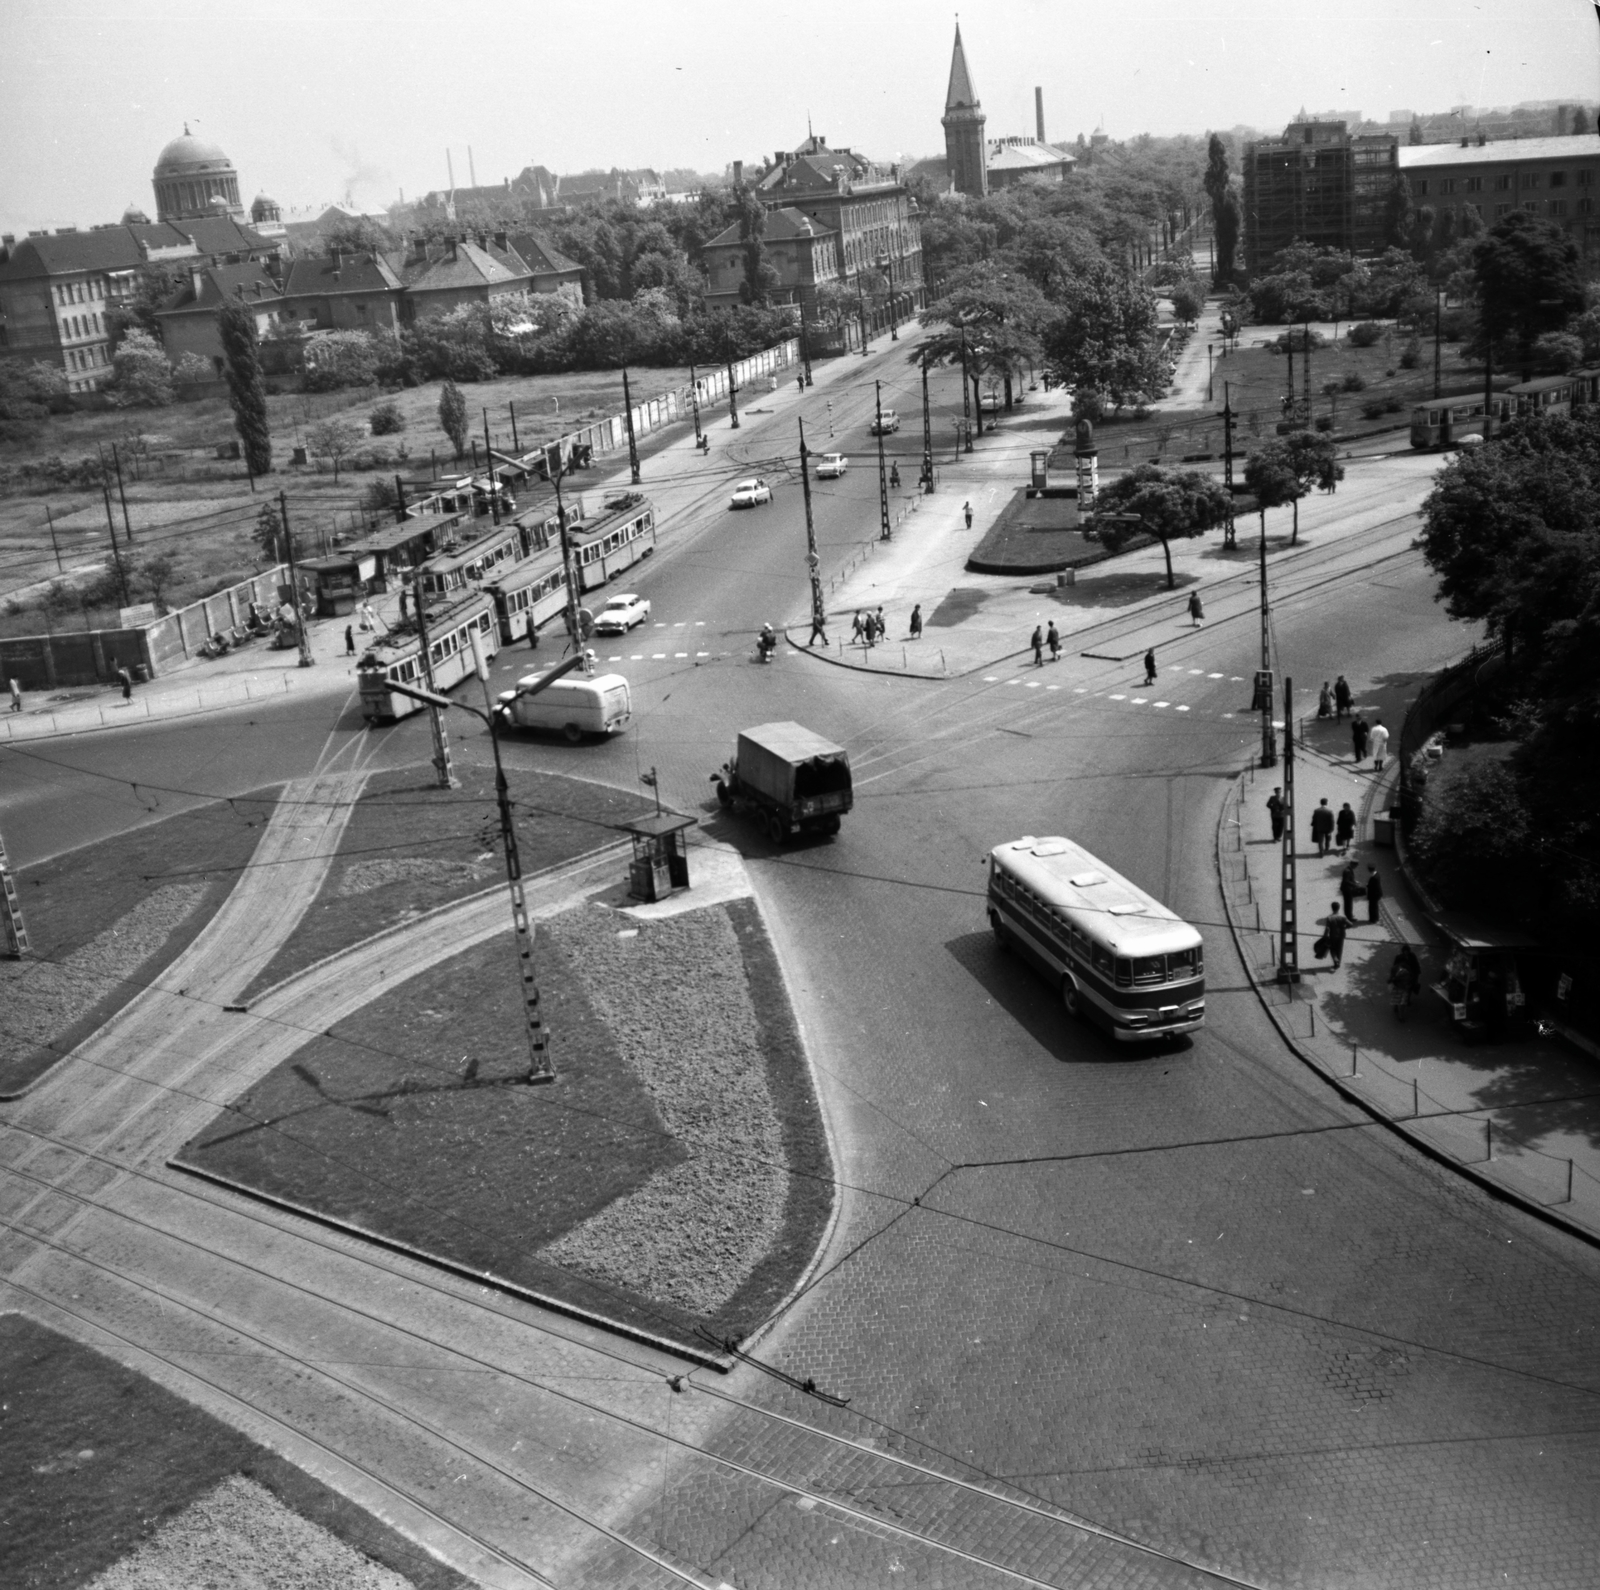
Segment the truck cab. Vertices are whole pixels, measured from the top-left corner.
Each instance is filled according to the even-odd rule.
[[[842,817],[853,805],[853,790],[848,752],[793,721],[759,725],[738,734],[734,755],[711,779],[723,809],[757,815],[773,843],[781,844],[800,833],[831,835],[839,832]]]

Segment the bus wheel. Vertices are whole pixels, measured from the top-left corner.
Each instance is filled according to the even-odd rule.
[[[1070,977],[1064,977],[1061,986],[1062,1003],[1067,1015],[1073,1019],[1082,1019],[1082,1009],[1079,989]]]
[[[564,726],[563,734],[569,744],[578,744],[582,737],[582,731],[576,723],[569,723]]]
[[[1002,922],[997,912],[991,911],[989,915],[991,925],[998,947],[1004,950],[1009,949],[1011,944],[1011,935]]]

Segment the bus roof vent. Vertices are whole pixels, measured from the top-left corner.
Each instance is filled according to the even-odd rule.
[[[1101,902],[1101,908],[1114,915],[1124,915],[1141,914],[1145,909],[1140,902],[1127,897],[1121,897],[1107,902]]]
[[[1036,842],[1035,836],[1024,836],[1018,840],[1014,842],[1010,848],[1019,851],[1030,850]]]
[[[1069,847],[1064,841],[1057,839],[1039,840],[1033,847],[1033,852],[1036,856],[1045,857],[1060,855],[1066,853]]]
[[[1109,881],[1103,873],[1091,870],[1072,876],[1069,881],[1076,887],[1083,888],[1104,884]]]

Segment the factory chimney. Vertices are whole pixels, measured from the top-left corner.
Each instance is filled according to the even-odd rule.
[[[1042,92],[1042,87],[1035,86],[1036,134],[1037,141],[1041,144],[1046,142]]]

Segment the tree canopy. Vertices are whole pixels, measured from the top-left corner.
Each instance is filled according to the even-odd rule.
[[[1524,380],[1532,376],[1534,345],[1542,334],[1562,330],[1567,320],[1584,309],[1583,284],[1578,246],[1559,226],[1518,209],[1497,222],[1473,246],[1472,261],[1482,313],[1492,336],[1513,338]]]
[[[1098,494],[1093,510],[1098,521],[1101,515],[1137,516],[1139,523],[1099,522],[1100,539],[1114,550],[1139,533],[1152,534],[1161,542],[1165,557],[1168,589],[1175,588],[1170,541],[1195,537],[1226,522],[1231,494],[1212,476],[1193,470],[1172,470],[1153,463],[1142,464],[1115,479]]]
[[[1103,265],[1075,281],[1068,290],[1060,313],[1045,327],[1042,336],[1046,368],[1052,378],[1075,389],[1104,396],[1116,408],[1140,396],[1154,396],[1165,390],[1166,376],[1155,343],[1157,314],[1154,296],[1140,281]]]
[[[259,356],[256,325],[253,313],[244,303],[228,299],[219,309],[219,324],[230,402],[249,474],[256,476],[270,472],[272,464],[272,445],[265,387]]]

